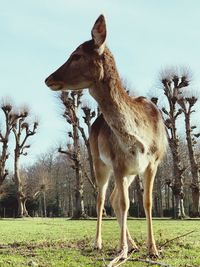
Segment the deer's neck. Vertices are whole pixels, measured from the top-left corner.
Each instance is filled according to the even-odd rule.
[[[90,93],[95,99],[98,103],[101,111],[103,114],[105,119],[110,126],[113,126],[110,124],[123,124],[125,120],[126,114],[129,114],[130,106],[130,98],[127,93],[124,89],[116,67],[114,59],[110,51],[106,48],[102,62],[103,75],[103,79],[100,80],[96,79],[94,87],[90,91]],[[124,128],[124,124],[120,126]]]
[[[128,108],[128,103],[130,98],[124,89],[120,78],[115,64],[114,59],[110,51],[106,48],[104,57],[102,61],[103,73],[103,79],[101,80],[96,79],[94,87],[90,89],[90,93],[95,99],[98,103],[101,110],[105,118],[109,124],[109,123],[113,116],[119,118],[124,114],[125,116],[125,111],[124,109]]]
[[[95,99],[98,103],[101,111],[103,114],[106,121],[114,133],[119,139],[120,143],[126,144],[126,146],[131,147],[137,143],[138,137],[137,139],[139,129],[136,124],[137,118],[137,111],[133,104],[131,97],[129,97],[127,93],[123,87],[117,70],[115,64],[112,54],[107,50],[104,58],[103,63],[104,78],[101,80],[97,80],[94,87],[90,89],[90,93]]]

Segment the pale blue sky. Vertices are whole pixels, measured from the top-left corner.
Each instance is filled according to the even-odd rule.
[[[92,26],[99,14],[104,13],[107,19],[108,35],[108,45],[114,54],[120,74],[127,79],[133,88],[142,95],[150,91],[152,95],[158,91],[158,75],[161,69],[173,65],[177,66],[187,65],[193,70],[194,88],[200,88],[200,52],[200,1],[170,0],[166,1],[162,0],[131,0],[104,0],[100,1],[90,0],[58,0],[54,1],[40,0],[7,0],[1,1],[0,14],[0,31],[1,35],[0,50],[0,68],[1,82],[0,97],[11,96],[17,105],[27,103],[30,107],[33,115],[37,116],[40,121],[39,133],[32,139],[32,149],[29,155],[29,160],[34,160],[37,154],[44,152],[52,146],[57,144],[64,139],[65,123],[61,116],[61,109],[53,93],[44,84],[44,79],[65,61],[71,52],[81,43],[89,39]]]

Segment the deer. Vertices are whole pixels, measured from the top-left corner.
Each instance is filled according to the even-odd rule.
[[[77,90],[88,89],[90,94],[96,101],[102,114],[93,122],[89,136],[98,192],[97,201],[97,222],[95,244],[96,249],[102,249],[102,215],[105,201],[106,191],[111,174],[113,174],[115,181],[114,189],[110,197],[111,204],[113,208],[120,227],[120,250],[118,254],[111,262],[108,266],[112,266],[121,260],[127,258],[129,251],[138,251],[138,247],[131,236],[127,226],[127,219],[129,207],[129,194],[128,190],[136,175],[143,177],[143,185],[144,189],[143,200],[147,224],[147,247],[149,256],[154,257],[158,257],[158,252],[154,237],[152,219],[152,193],[154,180],[158,166],[165,154],[167,146],[167,140],[166,131],[161,113],[155,104],[144,97],[130,97],[124,88],[117,69],[114,58],[106,44],[107,30],[105,16],[101,14],[95,22],[91,32],[92,39],[83,43],[74,50],[66,62],[48,77],[45,81],[46,85],[54,91],[67,90]]]

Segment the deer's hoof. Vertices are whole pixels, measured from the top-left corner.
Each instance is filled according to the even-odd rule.
[[[130,247],[128,252],[130,253],[134,253],[139,252],[139,248],[136,246],[134,247]]]
[[[102,242],[97,242],[97,240],[94,244],[94,249],[97,250],[101,250],[102,248]]]
[[[149,247],[148,252],[148,254],[150,258],[155,259],[159,258],[159,254],[155,244],[153,244]]]
[[[148,254],[151,259],[155,259],[159,258],[159,254],[157,250],[158,249],[149,251],[149,253]]]

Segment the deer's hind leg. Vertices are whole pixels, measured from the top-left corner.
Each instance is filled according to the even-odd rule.
[[[128,246],[127,217],[129,206],[130,205],[129,200],[129,194],[128,189],[130,184],[129,181],[130,177],[127,177],[123,175],[123,171],[122,173],[119,168],[114,172],[115,176],[115,183],[116,181],[114,197],[112,200],[113,205],[118,215],[121,233],[120,238],[120,244],[121,250],[118,256],[117,256],[109,263],[108,267],[114,266],[120,261],[127,258],[128,254]],[[133,177],[134,179],[134,176],[130,176]]]
[[[157,169],[157,165],[151,164],[149,164],[144,174],[144,187],[143,202],[146,216],[147,224],[147,243],[148,253],[150,257],[158,257],[158,250],[157,250],[153,232],[152,217],[152,193],[154,180],[156,173]]]
[[[96,236],[95,243],[94,245],[96,249],[101,249],[102,247],[102,217],[105,200],[106,192],[108,185],[110,175],[111,171],[110,167],[106,165],[99,159],[94,161],[95,172],[97,185],[98,189],[97,202],[96,210],[97,208],[97,221]]]
[[[113,206],[118,209],[119,209],[118,213],[119,218],[120,230],[121,234],[120,235],[120,246],[121,250],[119,254],[109,263],[108,267],[114,266],[121,260],[126,259],[128,255],[128,251],[127,232],[127,215],[129,207],[128,187],[128,182],[126,177],[122,175],[118,174],[115,171],[116,190],[114,194],[115,195],[116,193],[118,198],[117,202],[118,204],[115,203],[113,198]],[[115,200],[116,202],[116,197]]]
[[[110,200],[115,213],[119,224],[121,228],[121,212],[120,208],[119,195],[116,185],[115,185],[114,189],[110,197]],[[139,250],[135,242],[132,238],[128,229],[128,227],[127,226],[126,232],[128,245],[129,251],[137,251]],[[130,176],[128,180],[128,187],[131,184],[135,177],[136,176]],[[121,241],[120,244],[120,249],[122,249],[121,245]]]

